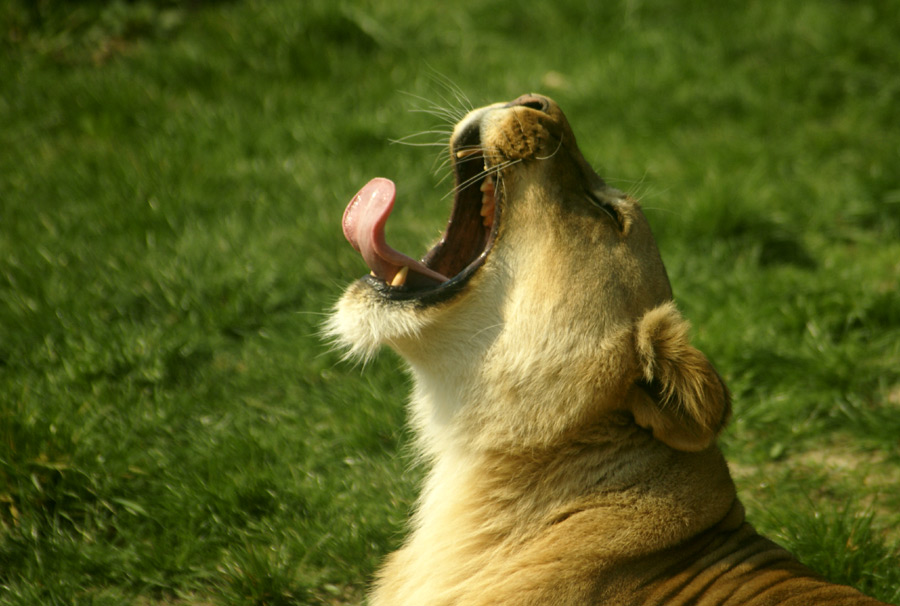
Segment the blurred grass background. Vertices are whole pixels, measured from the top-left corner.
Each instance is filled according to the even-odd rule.
[[[408,456],[402,405],[409,385],[389,351],[363,369],[342,363],[316,335],[325,311],[364,266],[340,235],[343,205],[373,175],[397,180],[400,200],[388,231],[397,247],[415,253],[441,231],[449,204],[433,150],[389,143],[392,138],[434,143],[445,124],[422,110],[434,105],[461,110],[457,86],[475,106],[538,91],[554,97],[567,113],[587,157],[610,182],[642,198],[683,310],[693,322],[696,343],[713,359],[735,394],[735,418],[722,440],[753,522],[830,578],[892,602],[900,601],[900,151],[900,4],[895,1],[778,0],[744,4],[665,0],[475,2],[398,3],[391,0],[95,1],[7,0],[0,8],[0,602],[7,604],[342,604],[359,602],[377,562],[400,542],[419,474]]]

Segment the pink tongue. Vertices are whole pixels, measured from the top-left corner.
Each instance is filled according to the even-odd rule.
[[[385,241],[384,228],[393,207],[396,195],[396,186],[391,180],[384,178],[375,178],[365,185],[352,199],[345,210],[342,221],[343,232],[348,241],[361,255],[374,274],[379,278],[390,283],[403,266],[408,266],[410,272],[429,277],[440,282],[445,282],[449,278],[430,269],[423,264],[391,248]]]

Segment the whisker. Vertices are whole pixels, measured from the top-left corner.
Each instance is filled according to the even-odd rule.
[[[406,141],[402,139],[388,139],[389,143],[393,144],[397,144],[416,147],[436,147],[447,148],[447,142],[416,142]]]
[[[458,150],[455,154],[457,158],[462,159],[477,154],[481,155],[482,151],[480,147],[474,147],[467,149],[462,149]]]
[[[441,167],[447,167],[457,163],[471,162],[480,159],[483,148],[477,145],[472,145],[468,146],[463,146],[453,155],[441,155],[440,163]]]
[[[442,87],[453,95],[454,99],[448,99],[447,96],[439,92],[437,93],[440,99],[444,104],[443,108],[452,116],[455,122],[462,118],[468,110],[465,107],[461,108],[457,107],[461,104],[461,100],[456,92],[446,86]],[[436,104],[431,107],[437,107]]]
[[[405,141],[409,139],[426,135],[441,135],[448,136],[453,133],[452,131],[441,129],[432,129],[418,132],[410,134],[393,141],[401,142]]]
[[[429,108],[414,108],[407,110],[411,113],[422,113],[434,116],[440,118],[449,124],[455,124],[461,118],[450,110],[435,105]]]
[[[672,187],[659,188],[655,187],[653,183],[648,183],[648,172],[646,169],[639,179],[635,180],[610,177],[605,179],[607,182],[620,188],[627,191],[630,196],[643,201],[663,195],[671,191]],[[626,190],[625,184],[628,186]]]
[[[481,172],[460,183],[444,196],[444,199],[451,196],[456,194],[471,185],[477,182],[482,179],[487,175],[489,171],[481,171]]]
[[[669,213],[673,215],[680,216],[680,213],[674,209],[670,208],[654,207],[650,207],[642,205],[641,206],[642,211],[647,211],[662,212]]]
[[[449,167],[452,160],[449,154],[448,154],[443,151],[441,151],[436,154],[432,163],[432,173],[436,176],[442,171]],[[442,181],[450,174],[449,170],[441,180]]]
[[[453,162],[453,158],[448,154],[440,153],[436,159],[436,161],[441,167],[445,168],[450,166]]]
[[[463,106],[463,110],[466,111],[473,109],[473,105],[471,101],[459,85],[453,82],[449,77],[429,66],[432,73],[431,76],[432,81],[439,85],[451,94],[455,99],[459,105]]]
[[[450,124],[455,124],[461,116],[459,112],[439,105],[424,97],[405,91],[400,91],[401,93],[418,101],[426,105],[425,107],[414,107],[408,110],[412,113],[424,113],[438,117]]]
[[[498,174],[503,170],[515,164],[522,162],[521,158],[508,160],[480,172],[459,184],[450,192],[444,196],[444,198],[457,193],[491,174]]]
[[[497,174],[501,171],[509,167],[524,161],[524,158],[514,158],[500,163],[496,165],[489,168],[487,172]]]
[[[561,148],[563,141],[563,137],[560,135],[560,139],[556,149],[549,155],[544,157],[535,156],[535,160],[547,160],[552,158],[558,153]]]
[[[405,94],[421,102],[426,107],[420,107],[415,110],[434,115],[454,124],[460,120],[464,115],[474,107],[471,101],[461,88],[451,78],[435,69],[431,66],[427,66],[429,71],[426,75],[435,86],[431,87],[439,98],[440,104],[424,97],[407,92]]]
[[[446,98],[443,94],[437,93],[440,99],[444,105],[431,104],[432,109],[441,109],[450,117],[456,122],[461,117],[461,113],[459,109],[452,109],[452,104],[450,100]]]
[[[484,149],[478,145],[460,146],[452,155],[447,157],[447,162],[464,163],[470,163],[476,161],[482,160],[484,156]]]
[[[449,158],[444,157],[440,157],[435,160],[435,164],[433,164],[433,171],[436,176],[441,172],[445,170],[443,178],[442,176],[439,182],[443,182],[447,178],[452,175],[452,171],[448,170],[451,166]]]
[[[436,188],[440,186],[445,182],[452,176],[452,172],[447,172],[441,177],[440,178],[436,184],[435,187]],[[446,198],[446,196],[443,197]]]
[[[407,91],[402,91],[401,89],[400,93],[416,100],[430,105],[435,107],[435,104],[429,99],[420,95]]]
[[[477,337],[483,333],[494,329],[503,326],[503,322],[499,322],[494,324],[487,326],[475,332],[469,337],[470,341],[474,341]]]

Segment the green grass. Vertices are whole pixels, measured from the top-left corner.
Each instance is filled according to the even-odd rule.
[[[0,8],[0,602],[7,604],[321,604],[358,602],[378,561],[399,543],[420,474],[410,460],[402,406],[409,387],[395,356],[386,352],[363,369],[346,364],[317,337],[323,313],[364,266],[340,235],[342,206],[368,178],[380,175],[397,180],[400,200],[388,231],[400,249],[422,250],[446,220],[448,183],[433,172],[434,152],[388,141],[446,125],[418,110],[434,103],[459,108],[447,80],[480,105],[536,90],[555,97],[569,116],[585,154],[612,183],[642,197],[682,308],[694,324],[695,341],[715,362],[735,394],[735,418],[722,440],[753,522],[834,580],[853,584],[886,601],[900,602],[900,147],[900,51],[895,2],[774,1],[739,7],[684,1],[597,2],[523,0],[516,9],[492,0],[413,4],[388,1],[62,2],[13,0]]]

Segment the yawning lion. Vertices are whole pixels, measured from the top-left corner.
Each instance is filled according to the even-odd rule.
[[[747,524],[726,464],[714,440],[730,416],[729,392],[714,367],[688,340],[688,326],[674,305],[668,278],[647,222],[636,201],[607,185],[583,159],[566,118],[551,99],[531,95],[472,111],[456,126],[449,145],[457,184],[456,198],[445,234],[420,262],[393,249],[385,241],[384,226],[396,198],[392,181],[374,179],[353,198],[343,217],[343,232],[372,270],[346,290],[329,321],[328,331],[353,354],[366,356],[385,343],[406,358],[415,380],[411,414],[420,449],[430,468],[407,543],[383,565],[369,600],[373,606],[495,605],[764,604],[879,604],[848,587],[828,583]]]

